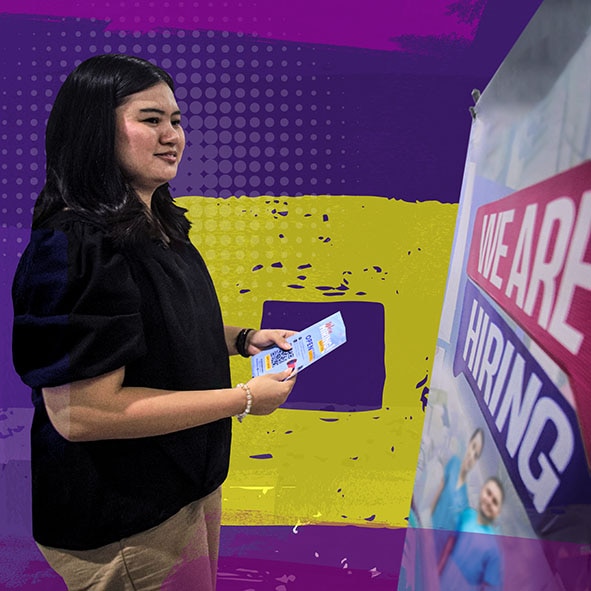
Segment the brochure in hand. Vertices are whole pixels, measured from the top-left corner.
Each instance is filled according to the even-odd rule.
[[[291,350],[284,350],[276,346],[265,350],[251,357],[252,373],[253,377],[269,373],[276,373],[289,368],[295,368],[298,372],[315,362],[346,342],[346,332],[344,323],[340,312],[336,312],[323,320],[295,334],[287,339],[292,346]]]

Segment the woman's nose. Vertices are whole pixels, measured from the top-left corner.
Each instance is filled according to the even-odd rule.
[[[170,124],[168,124],[163,127],[160,137],[161,143],[168,144],[173,143],[177,143],[179,139],[179,135],[178,128]]]

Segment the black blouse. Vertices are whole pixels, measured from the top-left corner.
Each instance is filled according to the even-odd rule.
[[[198,251],[189,243],[174,243],[169,246],[149,240],[125,249],[115,247],[103,229],[72,212],[60,212],[33,233],[17,269],[13,286],[14,319],[13,356],[15,367],[25,383],[31,387],[35,411],[31,434],[34,538],[41,544],[67,549],[91,549],[156,526],[189,503],[214,491],[226,478],[229,462],[231,418],[175,433],[152,437],[72,443],[60,436],[49,421],[40,389],[101,375],[126,366],[124,386],[140,386],[172,390],[199,390],[225,388],[231,386],[229,363],[220,308],[210,275]]]

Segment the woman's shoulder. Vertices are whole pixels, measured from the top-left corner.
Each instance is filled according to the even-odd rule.
[[[125,365],[142,351],[142,329],[139,311],[140,295],[126,260],[106,239],[107,233],[95,224],[74,213],[60,212],[36,227],[19,263],[13,280],[12,295],[14,311],[13,352],[15,365],[24,382],[34,387],[62,384],[99,375]]]
[[[125,263],[119,248],[113,243],[106,228],[99,223],[76,212],[68,210],[62,210],[50,216],[32,230],[29,242],[23,253],[15,274],[15,289],[20,285],[29,287],[33,284],[46,282],[50,276],[71,282],[75,278],[87,278],[104,274],[105,265],[110,268],[119,267]]]
[[[448,471],[450,471],[455,470],[455,471],[459,470],[459,469],[461,465],[461,460],[459,456],[454,454],[448,460],[446,464],[446,467]]]
[[[58,211],[33,228],[25,255],[37,254],[37,256],[48,257],[54,252],[68,252],[67,258],[70,263],[79,258],[91,258],[111,257],[120,250],[111,238],[107,225],[90,217],[75,211],[66,209]]]
[[[108,238],[108,224],[100,221],[94,217],[71,209],[65,208],[50,215],[34,228],[32,235],[36,234],[40,235],[52,232],[60,232],[69,236],[76,237],[93,236],[97,238]]]

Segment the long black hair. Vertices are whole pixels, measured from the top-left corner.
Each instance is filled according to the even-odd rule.
[[[67,77],[58,94],[49,117],[46,132],[46,182],[36,202],[33,217],[33,228],[40,226],[48,217],[65,208],[75,211],[87,218],[106,226],[115,239],[123,242],[143,236],[164,237],[175,240],[187,240],[190,225],[184,214],[185,210],[174,204],[167,184],[160,186],[154,193],[150,212],[124,177],[115,157],[115,110],[129,96],[162,83],[174,90],[173,80],[167,72],[147,61],[136,57],[118,54],[107,54],[90,58],[82,63]]]

